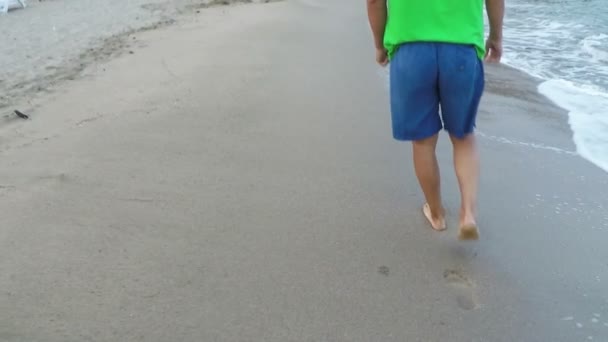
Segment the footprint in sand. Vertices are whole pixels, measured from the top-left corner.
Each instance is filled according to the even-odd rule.
[[[59,173],[57,174],[52,174],[41,176],[38,177],[38,180],[43,181],[49,181],[56,182],[65,183],[69,182],[73,180],[72,176],[65,173]]]
[[[466,310],[473,310],[478,308],[478,302],[474,290],[475,285],[469,278],[464,275],[459,271],[455,270],[446,270],[444,273],[444,278],[448,286],[450,286],[455,295],[457,304],[461,309]]]
[[[0,195],[5,194],[3,193],[11,192],[16,190],[16,187],[12,185],[4,185],[0,184]]]

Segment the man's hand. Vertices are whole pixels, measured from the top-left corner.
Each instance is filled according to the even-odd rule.
[[[369,22],[371,28],[376,49],[376,61],[382,66],[386,66],[388,63],[387,51],[383,48],[384,42],[384,35],[387,22],[387,0],[367,0],[367,6]]]
[[[490,33],[489,38],[486,43],[486,52],[485,61],[492,63],[499,63],[502,56],[502,51],[503,23],[505,8],[505,0],[486,0],[486,7],[488,15],[490,27]]]
[[[379,65],[383,67],[387,66],[389,62],[388,53],[386,49],[382,48],[380,49],[376,49],[376,60]]]
[[[486,50],[485,61],[489,63],[500,63],[502,56],[503,51],[502,44],[502,39],[490,37],[486,43]]]

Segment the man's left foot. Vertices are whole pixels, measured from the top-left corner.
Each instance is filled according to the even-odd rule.
[[[433,214],[431,209],[427,202],[423,207],[423,212],[425,216],[431,225],[434,230],[439,231],[443,231],[447,229],[445,218],[445,212],[443,208],[441,211],[441,216],[437,217],[433,217]]]

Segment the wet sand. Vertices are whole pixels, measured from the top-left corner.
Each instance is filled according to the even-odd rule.
[[[391,140],[385,71],[375,67],[364,8],[349,1],[294,0],[282,3],[209,9],[161,29],[138,33],[133,53],[90,65],[76,78],[14,106],[27,108],[32,120],[8,119],[1,125],[0,214],[0,341],[527,341],[608,341],[608,250],[607,175],[575,154],[566,114],[535,92],[537,81],[509,68],[488,66],[488,91],[483,100],[479,124],[483,171],[480,198],[482,241],[466,244],[456,240],[458,194],[446,137],[442,137],[440,151],[445,199],[450,216],[448,232],[437,233],[428,228],[420,209],[422,201],[411,166],[408,146]]]

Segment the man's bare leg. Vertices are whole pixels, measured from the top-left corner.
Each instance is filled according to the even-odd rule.
[[[443,230],[446,228],[445,217],[445,212],[442,203],[440,189],[440,173],[435,151],[438,139],[437,133],[433,137],[413,142],[413,151],[415,171],[426,199],[426,203],[423,209],[425,215],[435,230]]]
[[[454,149],[454,165],[459,184],[461,195],[460,226],[459,239],[464,240],[477,240],[479,236],[476,221],[476,212],[479,170],[479,160],[475,136],[474,134],[470,134],[462,139],[451,137]]]

